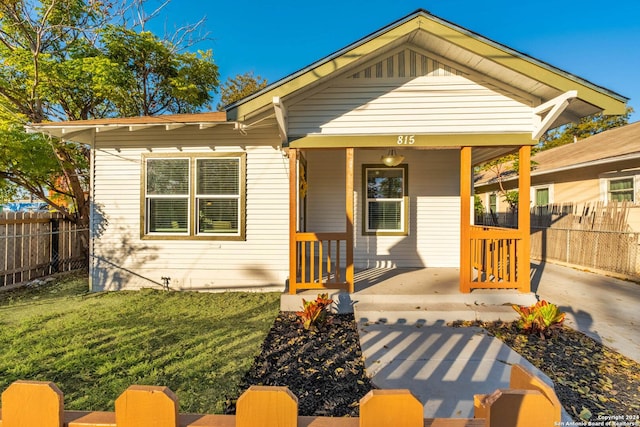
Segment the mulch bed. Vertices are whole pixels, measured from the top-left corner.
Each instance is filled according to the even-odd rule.
[[[578,420],[597,420],[599,416],[619,416],[630,425],[640,425],[640,364],[614,351],[579,332],[567,327],[560,329],[550,338],[543,339],[536,335],[522,335],[515,323],[495,322],[485,323],[481,322],[471,323],[466,322],[460,326],[470,325],[483,327],[492,335],[500,339],[542,371],[554,382],[556,394],[569,415]]]
[[[317,331],[304,330],[294,313],[281,312],[275,321],[263,344],[261,352],[240,384],[238,395],[252,385],[285,386],[299,399],[299,416],[359,416],[359,401],[372,387],[370,380],[366,375],[360,347],[356,323],[352,314],[332,315],[330,323]],[[226,413],[235,413],[235,402],[237,397],[228,401]]]
[[[333,315],[331,324],[319,331],[313,332],[304,330],[293,313],[281,312],[275,321],[262,347],[262,351],[241,383],[237,395],[227,402],[227,413],[235,413],[235,399],[251,385],[287,386],[299,398],[299,414],[307,416],[359,416],[358,401],[373,387],[365,372],[354,315]],[[523,335],[513,323],[495,322],[490,323],[460,322],[453,326],[480,326],[504,342],[549,376],[554,383],[558,397],[569,414],[577,420],[595,420],[600,416],[625,416],[633,418],[640,415],[640,365],[577,331],[564,327],[554,337],[543,339],[534,335]]]

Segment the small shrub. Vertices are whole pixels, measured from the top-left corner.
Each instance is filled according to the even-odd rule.
[[[541,300],[534,305],[529,307],[516,305],[511,306],[520,316],[518,322],[518,326],[525,334],[536,334],[543,338],[551,336],[554,332],[562,327],[565,317],[565,313],[560,311],[556,305],[549,303],[545,300]]]
[[[328,313],[327,309],[333,302],[333,300],[329,299],[327,293],[319,294],[315,300],[307,301],[303,298],[303,310],[296,312],[296,314],[301,322],[305,330],[316,330],[326,324],[328,320]]]

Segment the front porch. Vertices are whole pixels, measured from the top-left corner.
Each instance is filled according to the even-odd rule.
[[[532,292],[522,293],[515,289],[476,289],[469,293],[460,293],[458,288],[460,273],[458,268],[377,268],[357,269],[354,274],[354,292],[350,293],[343,290],[306,290],[293,295],[285,293],[281,296],[281,311],[298,311],[302,306],[302,299],[312,300],[320,293],[327,292],[336,304],[331,308],[339,313],[349,313],[356,312],[357,318],[366,322],[379,322],[429,324],[459,320],[514,320],[516,315],[510,304],[529,305],[535,304],[536,298]]]
[[[372,184],[367,174],[370,169],[383,175],[390,168],[370,164],[379,160],[374,147],[326,149],[289,147],[290,193],[290,251],[288,292],[292,295],[308,290],[318,293],[330,290],[340,290],[361,295],[380,293],[371,291],[373,283],[385,283],[383,295],[403,294],[402,288],[412,289],[407,295],[457,295],[486,290],[490,292],[515,290],[526,295],[530,293],[529,262],[529,180],[530,145],[511,148],[519,152],[521,168],[518,229],[511,229],[473,225],[473,168],[484,155],[478,153],[483,147],[450,147],[446,148],[416,147],[403,150],[405,162],[396,168],[402,181],[392,183],[398,188],[396,230],[369,231],[368,204],[379,202],[368,195]],[[330,177],[327,173],[326,164],[331,164]],[[435,277],[437,271],[446,273],[441,277]],[[389,265],[392,269],[372,268]]]

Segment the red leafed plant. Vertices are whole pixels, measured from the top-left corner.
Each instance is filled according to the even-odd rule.
[[[315,300],[308,301],[302,298],[303,304],[303,310],[296,313],[303,325],[304,329],[309,330],[316,330],[327,323],[328,319],[328,313],[327,309],[333,302],[333,300],[329,299],[327,293],[319,294]]]
[[[551,336],[554,331],[561,328],[565,317],[565,313],[560,311],[556,305],[549,303],[545,300],[541,300],[534,305],[529,307],[525,306],[513,305],[513,309],[521,316],[518,322],[518,327],[524,332],[528,334],[538,334],[542,338]]]

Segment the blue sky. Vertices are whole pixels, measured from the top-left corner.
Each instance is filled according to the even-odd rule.
[[[212,39],[197,46],[202,49],[212,49],[223,81],[229,76],[251,71],[273,82],[290,74],[403,17],[420,8],[449,21],[627,97],[635,110],[631,122],[640,120],[640,2],[636,0],[621,0],[606,2],[567,0],[510,1],[500,0],[473,1],[469,0],[370,0],[364,1],[342,0],[326,0],[322,2],[288,1],[206,1],[172,0],[151,29],[157,33],[162,26],[170,29],[206,17],[205,27]],[[148,7],[158,4],[160,0],[149,0]]]

